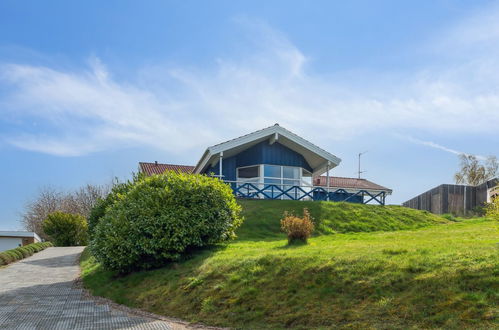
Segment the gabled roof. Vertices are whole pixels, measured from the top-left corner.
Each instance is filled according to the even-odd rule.
[[[330,177],[330,187],[334,188],[353,189],[359,190],[378,191],[384,191],[391,195],[392,190],[372,182],[366,179],[353,178],[339,177]],[[316,186],[326,186],[327,180],[327,176],[320,176],[314,178],[313,184]]]
[[[0,231],[0,237],[16,237],[25,238],[29,237],[29,238],[33,237],[34,238],[40,242],[42,241],[40,237],[34,232],[22,231]]]
[[[223,157],[229,157],[238,153],[262,141],[269,140],[271,144],[276,141],[279,143],[304,156],[305,159],[313,169],[314,174],[320,174],[326,171],[327,165],[331,169],[339,165],[341,159],[322,149],[310,142],[276,124],[275,125],[259,130],[225,142],[208,147],[194,169],[194,173],[201,173],[211,164],[217,162],[220,153],[223,153]]]
[[[194,169],[194,166],[183,165],[165,164],[157,163],[139,162],[139,168],[141,172],[147,175],[160,174],[164,173],[166,171],[173,171],[181,173],[192,173]]]

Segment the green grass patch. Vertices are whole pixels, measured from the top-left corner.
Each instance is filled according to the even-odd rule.
[[[399,206],[392,206],[366,205],[343,202],[335,203],[329,202],[307,201],[302,202],[274,200],[240,200],[243,210],[244,222],[237,232],[238,240],[267,240],[282,239],[286,236],[280,231],[280,221],[285,211],[291,211],[300,216],[304,208],[308,208],[314,220],[316,229],[315,235],[340,233],[409,230],[437,224],[448,223],[452,221],[430,213]]]
[[[426,228],[412,229],[418,226],[413,214],[396,207],[374,209],[370,218],[367,209],[354,209],[359,216],[334,216],[331,210],[339,206],[290,203],[288,208],[273,201],[266,205],[272,206],[259,210],[253,201],[243,201],[243,205],[247,223],[241,228],[239,240],[194,254],[190,259],[156,270],[139,272],[121,277],[103,269],[88,252],[84,252],[81,259],[83,283],[93,294],[110,298],[119,303],[156,313],[211,325],[250,329],[319,328],[462,328],[487,329],[497,327],[498,298],[497,223],[483,219],[458,222],[450,222],[431,215],[424,219]],[[303,206],[309,207],[314,216],[320,215],[321,224],[337,232],[351,231],[333,235],[318,235],[310,239],[309,244],[288,246],[285,237],[278,232],[278,221],[284,208],[300,211]],[[386,221],[379,213],[392,211],[406,215]],[[362,224],[359,219],[367,219],[366,232],[355,232]],[[391,230],[396,222],[402,231],[381,232],[384,228]],[[274,217],[272,223],[261,229],[258,224]],[[351,226],[339,224],[340,219],[345,219]],[[439,226],[427,226],[435,223],[445,223]],[[267,240],[258,241],[259,235]],[[380,219],[376,227],[374,219]]]

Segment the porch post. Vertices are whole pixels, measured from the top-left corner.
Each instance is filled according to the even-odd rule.
[[[220,152],[219,157],[219,178],[222,179],[223,177],[223,173],[222,175],[223,171],[222,173],[223,167],[222,163],[223,161],[223,152]]]
[[[328,161],[326,169],[327,169],[326,180],[327,180],[326,185],[327,196],[326,197],[326,201],[329,201],[329,189],[330,185],[329,170],[330,162]]]

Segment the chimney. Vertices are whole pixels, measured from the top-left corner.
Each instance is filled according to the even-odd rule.
[[[158,161],[155,161],[155,166],[159,165],[158,164]]]

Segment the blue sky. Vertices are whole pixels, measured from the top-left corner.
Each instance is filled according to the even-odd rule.
[[[141,160],[184,164],[195,164],[207,146],[271,125],[277,122],[343,159],[343,163],[332,172],[340,176],[355,176],[357,152],[368,150],[364,158],[365,177],[395,190],[388,202],[400,203],[440,183],[451,182],[458,163],[456,154],[498,155],[499,136],[499,3],[489,1],[239,1],[183,2],[163,1],[52,1],[38,2],[17,0],[0,2],[0,229],[17,229],[23,207],[43,185],[70,190],[86,183],[107,183],[114,177],[127,178]]]

